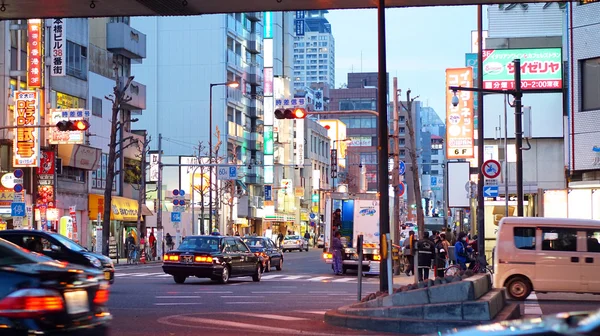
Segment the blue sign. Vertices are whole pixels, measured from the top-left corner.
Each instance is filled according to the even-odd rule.
[[[229,167],[229,179],[237,179],[237,167]]]
[[[26,215],[26,210],[25,203],[23,202],[14,202],[12,203],[11,204],[11,216],[14,217],[25,217]]]
[[[296,19],[294,22],[296,36],[304,36],[305,34],[305,21],[301,19]]]
[[[499,195],[499,186],[495,185],[485,185],[483,188],[484,197],[498,197]]]
[[[398,186],[398,197],[400,197],[404,196],[405,191],[406,187],[404,183],[402,181]]]
[[[265,12],[264,15],[264,33],[263,35],[264,39],[272,39],[273,37],[273,13],[271,12]]]
[[[315,213],[311,213],[310,212],[309,217],[311,220],[315,220],[317,216]]]
[[[307,12],[303,11],[296,11],[295,13],[296,19],[304,19],[305,17],[305,13]]]
[[[181,213],[179,212],[171,212],[171,222],[176,223],[182,222],[181,221]]]
[[[270,185],[265,185],[264,188],[264,200],[267,201],[272,201],[272,186]]]
[[[405,161],[399,161],[399,173],[400,175],[404,175],[406,170],[406,166],[404,162]]]
[[[437,176],[431,176],[431,185],[432,187],[437,186]]]
[[[473,87],[477,87],[478,83],[478,53],[465,53],[465,66],[473,68]],[[478,93],[474,92],[473,94],[474,102],[473,108],[474,114],[474,128],[477,129],[478,121],[477,123],[478,100]]]

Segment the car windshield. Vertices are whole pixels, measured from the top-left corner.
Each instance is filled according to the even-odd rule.
[[[177,250],[184,251],[194,251],[211,252],[215,252],[220,251],[219,240],[221,239],[213,237],[187,237],[182,243]]]
[[[265,242],[264,244],[263,239],[258,239],[254,238],[256,239],[243,239],[243,240],[248,246],[249,247],[265,247]]]
[[[284,239],[287,240],[299,240],[300,238],[300,236],[296,235],[288,235],[287,237],[286,235]]]
[[[35,259],[35,255],[29,253],[25,250],[13,244],[0,239],[0,267],[22,264],[27,264],[36,263],[40,261]]]
[[[60,234],[56,233],[52,233],[51,236],[57,240],[67,248],[70,250],[79,252],[80,251],[86,251],[86,249],[80,245],[68,238]]]

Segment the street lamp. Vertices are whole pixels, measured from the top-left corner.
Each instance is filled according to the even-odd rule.
[[[212,132],[213,115],[212,111],[213,111],[212,97],[213,87],[218,86],[225,86],[233,88],[239,87],[239,82],[235,81],[229,81],[222,83],[211,83],[209,93],[209,162],[212,163],[213,161],[213,149],[212,140],[213,136]],[[213,196],[212,165],[209,170],[209,193],[210,197],[209,208],[209,221],[211,226],[208,230],[212,231],[213,215],[213,205],[212,194]],[[218,152],[216,152],[214,157],[218,157]],[[215,191],[218,192],[218,187]]]

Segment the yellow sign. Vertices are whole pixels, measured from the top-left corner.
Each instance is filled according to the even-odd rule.
[[[40,117],[38,103],[38,95],[37,91],[17,91],[15,95],[14,122],[16,127],[13,148],[14,152],[13,161],[13,167],[35,167],[39,166],[40,143],[40,131],[37,127],[40,121]]]
[[[304,187],[295,187],[295,197],[304,197]]]
[[[301,213],[300,214],[300,220],[303,221],[308,221],[309,219],[308,213],[303,212]]]
[[[117,196],[113,196],[111,204],[111,220],[124,221],[130,222],[137,221],[138,207],[138,201],[131,199]],[[96,219],[99,213],[103,217],[104,199],[103,195],[93,194],[89,194],[89,213],[90,219]]]

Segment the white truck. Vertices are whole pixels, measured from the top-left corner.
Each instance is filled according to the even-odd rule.
[[[379,213],[380,209],[378,200],[374,199],[364,199],[370,196],[376,196],[367,194],[356,199],[336,199],[334,194],[332,198],[326,200],[326,210],[325,247],[323,257],[328,265],[333,263],[332,254],[330,248],[333,233],[339,230],[342,236],[342,242],[344,246],[342,253],[342,270],[344,274],[349,269],[354,270],[358,270],[359,260],[358,261],[357,238],[359,235],[363,235],[363,273],[368,274],[379,274],[381,257],[380,252]],[[334,220],[334,213],[337,209],[341,210],[339,220]]]

